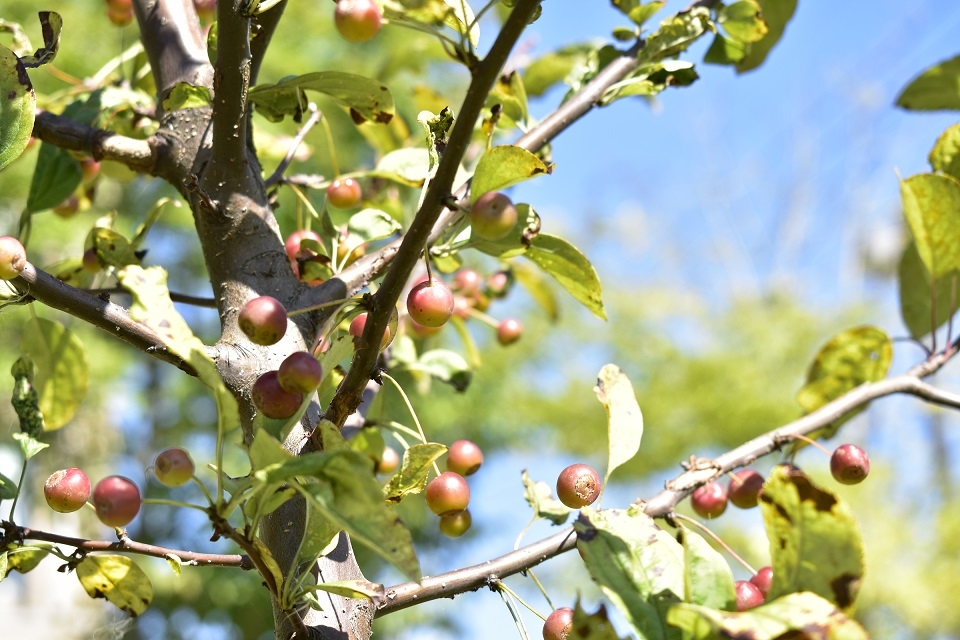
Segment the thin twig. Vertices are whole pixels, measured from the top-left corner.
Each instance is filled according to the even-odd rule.
[[[289,166],[308,132],[319,122],[323,115],[321,111],[319,111],[314,103],[309,103],[310,116],[307,121],[303,123],[290,145],[288,150],[285,156],[271,176],[266,179],[265,186],[270,187],[277,183],[282,177],[284,173]]]

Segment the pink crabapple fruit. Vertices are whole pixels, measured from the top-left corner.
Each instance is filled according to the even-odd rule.
[[[376,471],[381,474],[388,475],[393,473],[398,469],[401,462],[401,459],[397,451],[388,446],[383,449],[380,460],[376,463]]]
[[[760,492],[763,486],[764,480],[763,476],[751,469],[742,469],[735,472],[730,480],[728,487],[728,495],[729,501],[739,508],[746,509],[752,508],[757,506]]]
[[[742,580],[735,583],[736,599],[736,610],[740,612],[754,608],[764,603],[764,597],[759,588],[753,582]]]
[[[282,303],[270,296],[260,296],[250,300],[242,307],[238,316],[238,324],[240,329],[255,344],[267,346],[277,343],[285,334],[287,326],[287,315]]]
[[[382,12],[375,0],[338,0],[334,15],[335,27],[342,37],[350,42],[357,43],[367,42],[375,37],[381,28],[382,24]]]
[[[159,482],[167,486],[175,487],[184,485],[194,476],[195,466],[188,452],[181,448],[171,448],[161,452],[154,461],[154,472]]]
[[[574,612],[569,608],[561,608],[553,611],[547,618],[543,626],[542,633],[544,640],[566,640],[572,628]]]
[[[134,12],[132,4],[132,0],[106,0],[108,18],[114,25],[122,27],[132,23],[134,16]]]
[[[288,259],[292,262],[296,262],[297,258],[301,256],[301,252],[308,252],[313,255],[313,251],[301,247],[302,240],[312,240],[318,243],[322,243],[322,238],[314,231],[307,229],[301,229],[293,232],[286,238],[284,246]]]
[[[18,239],[10,236],[2,236],[0,239],[0,280],[10,280],[20,275],[27,263],[26,254],[25,249]]]
[[[362,196],[362,192],[360,184],[352,178],[338,178],[331,183],[326,192],[328,201],[331,206],[340,209],[349,209],[358,205]]]
[[[43,490],[45,499],[49,507],[58,513],[68,513],[76,511],[82,507],[90,497],[91,491],[90,481],[84,472],[77,468],[69,468],[56,471],[46,480]]]
[[[277,371],[268,371],[260,376],[254,383],[251,392],[253,402],[257,409],[270,419],[286,419],[294,415],[301,405],[303,398],[302,394],[289,392],[280,385]]]
[[[832,475],[840,484],[850,485],[857,484],[863,481],[869,473],[870,467],[869,458],[865,451],[856,445],[850,444],[843,444],[836,449],[831,456],[830,465]]]
[[[357,339],[361,338],[364,330],[368,314],[364,312],[355,317],[351,322],[349,329],[350,335]],[[392,341],[392,332],[389,325],[384,331],[379,350],[383,351]]]
[[[516,225],[518,216],[512,201],[504,194],[497,192],[489,192],[480,196],[470,208],[470,220],[473,233],[481,239],[493,241],[500,240],[509,235]]]
[[[455,514],[466,509],[469,503],[470,495],[469,487],[462,476],[451,471],[446,471],[433,479],[427,484],[425,495],[426,504],[433,513],[440,516]]]
[[[471,475],[479,469],[483,462],[483,453],[479,446],[468,440],[459,440],[450,445],[446,465],[447,470],[455,472],[464,477]]]
[[[573,509],[578,509],[592,504],[599,497],[602,487],[602,481],[598,473],[587,464],[577,463],[567,467],[559,474],[557,482],[557,497],[564,504]]]
[[[454,274],[453,283],[451,289],[465,296],[469,296],[479,292],[483,281],[482,276],[474,269],[465,268],[459,270]]]
[[[773,572],[771,566],[765,566],[758,570],[756,574],[750,578],[750,582],[757,586],[764,598],[768,596],[772,583]]]
[[[102,479],[93,490],[93,503],[98,517],[103,524],[113,527],[123,527],[130,523],[139,512],[141,505],[141,497],[139,489],[133,481],[124,477],[115,475]]]
[[[435,278],[431,281],[421,282],[413,287],[410,291],[407,298],[407,310],[412,320],[426,327],[439,327],[444,325],[452,315],[455,307],[454,297],[448,286],[440,280]]]
[[[438,523],[439,530],[448,537],[454,538],[462,536],[470,527],[472,523],[472,518],[469,509],[464,510],[453,514],[440,516]]]
[[[287,356],[278,368],[278,381],[281,387],[288,392],[302,394],[311,393],[316,390],[322,380],[322,367],[315,357],[305,351],[298,351]]]
[[[691,505],[694,511],[702,517],[710,519],[718,517],[726,510],[728,497],[726,488],[720,483],[715,481],[711,481],[697,488],[693,493],[691,497]]]
[[[505,347],[516,342],[521,338],[523,331],[523,327],[519,320],[512,318],[507,318],[500,322],[497,328],[497,338],[499,343]]]
[[[443,327],[426,327],[418,323],[408,316],[407,321],[411,332],[418,338],[424,339],[435,335],[441,331]]]

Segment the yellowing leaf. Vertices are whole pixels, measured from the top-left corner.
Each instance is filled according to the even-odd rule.
[[[952,271],[960,270],[960,245],[955,241],[960,235],[960,182],[950,176],[937,174],[918,174],[900,182],[903,210],[916,243],[919,254],[928,270],[936,279]]]
[[[354,74],[336,71],[323,71],[288,77],[275,84],[255,86],[249,90],[248,101],[263,115],[272,121],[280,121],[286,116],[300,117],[306,105],[303,91],[316,91],[332,97],[349,109],[356,122],[370,121],[388,123],[395,114],[393,99],[387,87],[377,80]]]
[[[535,263],[542,269],[556,279],[559,284],[596,316],[605,320],[606,315],[602,300],[602,290],[598,275],[589,260],[575,247],[563,239],[546,234],[539,234],[532,240],[531,245],[523,255]]]
[[[104,598],[132,616],[138,616],[146,610],[153,598],[153,587],[147,575],[129,557],[118,555],[88,555],[76,565],[76,574],[85,591],[93,598]]]
[[[915,243],[910,242],[904,250],[898,266],[898,279],[901,316],[912,337],[919,339],[931,333],[932,330],[941,326],[952,316],[960,300],[951,300],[954,295],[954,283],[960,274],[953,272],[933,281],[929,273],[920,258]],[[936,310],[935,316],[931,312],[935,304]]]
[[[627,462],[635,456],[639,449],[643,433],[643,416],[636,399],[632,385],[626,375],[615,364],[607,364],[598,373],[597,385],[594,389],[595,394],[606,410],[608,417],[608,465],[604,480],[605,486],[614,469]]]
[[[391,502],[398,502],[408,495],[422,492],[427,482],[427,476],[434,462],[447,452],[447,447],[439,443],[413,444],[404,453],[399,471],[392,477],[383,490],[384,499]]]
[[[564,524],[572,510],[554,497],[549,485],[542,481],[534,481],[529,475],[527,471],[523,469],[522,480],[524,487],[524,496],[529,505],[533,508],[536,517],[550,520],[555,525]]]
[[[552,173],[552,166],[547,166],[538,157],[526,150],[512,145],[500,145],[492,148],[481,156],[474,173],[470,194],[471,203],[476,202],[479,197],[488,192],[500,190],[533,177]]]
[[[88,384],[89,374],[84,348],[77,335],[58,322],[34,317],[24,328],[21,348],[36,364],[36,375],[33,384],[39,395],[39,407],[44,419],[44,429],[48,431],[59,429],[72,419],[85,396]]]

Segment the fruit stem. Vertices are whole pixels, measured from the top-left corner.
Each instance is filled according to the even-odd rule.
[[[208,508],[197,505],[180,501],[156,498],[144,498],[140,502],[145,505],[163,505],[175,507],[183,507],[195,509],[201,511],[206,514]]]
[[[395,379],[385,372],[381,372],[382,378],[387,380],[392,383],[401,396],[415,424],[421,440],[423,444],[427,444],[428,442],[416,413],[407,395],[399,384]],[[438,477],[441,473],[435,460],[432,465]]]
[[[829,457],[832,455],[831,452],[818,442],[804,435],[800,434],[794,434],[792,437],[803,441],[809,444],[814,446],[819,449],[825,454]]]
[[[427,274],[427,278],[428,286],[433,286],[433,282],[431,266],[429,256],[429,251],[425,249],[424,252],[424,258]]]
[[[311,115],[303,124],[290,144],[286,154],[275,170],[272,175],[265,180],[265,186],[269,187],[280,180],[292,161],[297,150],[302,143],[306,135],[321,118],[323,114],[318,109],[315,103],[311,102],[307,105]]]
[[[25,456],[21,467],[21,471],[17,485],[17,492],[13,500],[9,514],[8,519],[10,522],[14,522],[14,514],[20,494],[21,494],[27,466],[28,459]]]
[[[398,431],[419,439],[420,435],[416,431],[402,424],[392,421],[386,421],[380,424],[394,433],[394,437],[400,438],[396,432]],[[402,440],[400,440],[403,445],[408,448],[407,444]]]
[[[331,301],[287,312],[288,318],[310,312],[333,306],[342,305],[348,302],[355,301],[359,301],[360,297],[351,297]]]
[[[205,485],[204,485],[195,475],[191,476],[191,481],[198,486],[203,493],[211,507],[215,506],[214,505],[214,501],[211,495]]]
[[[732,557],[748,570],[752,575],[756,575],[757,571],[739,555],[717,535],[704,525],[698,521],[682,514],[675,513],[671,516],[676,519],[690,523],[694,525],[705,533],[719,545]]]
[[[498,329],[500,324],[501,323],[491,316],[472,307],[467,307],[467,311],[469,316],[477,319],[494,329]]]
[[[330,155],[331,164],[333,168],[334,174],[337,178],[341,177],[337,161],[334,143],[333,140],[332,132],[327,119],[322,119],[320,122],[324,129],[328,143]]]
[[[505,594],[509,596],[521,604],[544,621],[546,620],[546,617],[539,612],[526,602],[503,582],[504,581],[498,579],[493,582],[493,584],[502,595]]]
[[[548,594],[542,584],[531,569],[526,572],[527,574],[534,582],[547,602],[548,606],[550,607],[551,611],[556,610]]]

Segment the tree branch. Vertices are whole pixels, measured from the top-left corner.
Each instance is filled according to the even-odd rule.
[[[212,87],[212,71],[207,56],[206,48],[195,9],[191,0],[134,0],[134,7],[140,30],[140,36],[151,67],[157,89],[158,104],[177,83],[184,82],[197,86]]]
[[[485,101],[511,51],[539,5],[540,0],[518,0],[487,56],[474,67],[470,84],[436,172],[424,197],[422,205],[398,248],[393,262],[374,298],[361,342],[375,347],[387,326],[392,311],[410,274],[421,255],[443,209],[445,199],[451,192],[453,180],[460,162],[468,146]],[[378,355],[378,349],[361,346],[357,349],[351,366],[336,395],[323,416],[340,426],[359,406],[364,388],[375,368]]]
[[[247,95],[251,75],[250,20],[240,14],[237,8],[238,0],[223,0],[217,4],[218,43],[214,77],[212,154],[210,165],[210,184],[225,182],[222,186],[228,190],[242,189],[246,184],[246,171],[238,169],[247,165],[248,120],[247,115]]]
[[[97,552],[118,551],[161,558],[176,556],[186,565],[205,566],[236,567],[245,570],[253,569],[254,565],[249,556],[236,554],[211,554],[187,551],[142,543],[127,539],[120,541],[97,541],[61,535],[23,527],[14,527],[12,538],[20,540],[35,540],[67,545],[85,552]],[[10,523],[4,522],[2,527],[6,530]]]
[[[943,366],[956,351],[956,341],[948,351],[915,367],[905,374],[873,383],[866,383],[805,416],[751,440],[694,469],[685,472],[665,483],[665,489],[646,501],[640,501],[646,514],[652,517],[665,517],[671,514],[678,503],[698,487],[725,473],[750,464],[759,458],[779,449],[798,435],[807,435],[826,426],[853,410],[864,406],[873,400],[898,393],[907,393],[940,405],[960,408],[960,395],[942,391],[922,381],[919,377],[930,375]],[[551,536],[489,561],[424,579],[421,583],[411,582],[384,588],[383,596],[375,600],[376,616],[384,615],[431,600],[448,598],[489,585],[493,581],[525,571],[576,546],[576,534],[571,526]]]
[[[250,80],[251,85],[256,83],[264,57],[274,34],[287,5],[287,0],[282,1],[256,18],[259,29],[250,45],[252,58]]]
[[[162,339],[146,326],[131,319],[126,309],[69,285],[28,262],[22,273],[10,282],[22,295],[90,323],[155,358],[173,364],[191,375],[196,375],[192,367],[167,349]]]
[[[37,113],[33,131],[33,135],[43,141],[64,149],[85,152],[97,160],[109,160],[119,162],[137,171],[148,173],[152,173],[157,159],[159,145],[163,144],[160,139],[141,140],[122,136],[115,133],[78,123],[68,118],[41,110]]]

